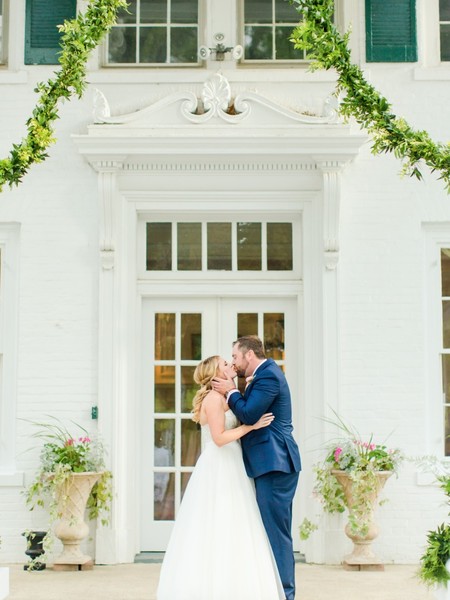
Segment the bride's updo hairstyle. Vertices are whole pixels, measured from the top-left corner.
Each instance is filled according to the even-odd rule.
[[[212,356],[203,360],[195,369],[193,377],[196,383],[201,386],[193,399],[192,420],[197,423],[199,422],[202,403],[204,398],[212,389],[211,380],[216,376],[219,366],[219,356]]]

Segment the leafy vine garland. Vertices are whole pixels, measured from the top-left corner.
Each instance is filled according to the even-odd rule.
[[[86,87],[86,63],[90,53],[101,41],[115,22],[118,9],[127,7],[127,0],[91,0],[84,14],[79,14],[76,19],[66,21],[59,28],[62,33],[61,44],[62,49],[59,59],[62,68],[55,73],[56,77],[38,85],[35,90],[40,95],[36,106],[27,122],[27,135],[19,144],[13,144],[13,148],[8,157],[0,161],[0,192],[5,182],[11,186],[18,185],[32,164],[41,162],[47,158],[47,148],[55,142],[53,124],[58,117],[58,100],[68,99],[75,95],[80,99]]]
[[[390,103],[364,78],[362,70],[351,62],[351,53],[348,46],[349,32],[342,34],[338,31],[333,22],[334,0],[289,0],[303,17],[298,27],[294,29],[291,40],[296,48],[305,50],[308,58],[313,60],[310,69],[335,69],[338,75],[336,95],[345,92],[340,105],[340,113],[346,118],[352,117],[371,134],[373,142],[372,147],[373,154],[392,153],[403,162],[402,173],[422,180],[422,174],[419,166],[422,161],[434,172],[438,172],[445,185],[446,191],[450,192],[450,144],[435,143],[426,131],[413,129],[404,119],[393,114]]]

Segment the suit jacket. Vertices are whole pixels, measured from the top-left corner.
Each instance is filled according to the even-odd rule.
[[[288,385],[284,374],[273,359],[268,359],[257,368],[254,378],[247,387],[243,396],[237,391],[231,394],[228,401],[229,406],[240,421],[245,424],[255,424],[264,413],[273,412],[275,420],[267,427],[251,431],[241,439],[244,462],[248,476],[254,478],[271,471],[296,472],[301,470],[301,462],[299,450],[293,436],[291,397]]]

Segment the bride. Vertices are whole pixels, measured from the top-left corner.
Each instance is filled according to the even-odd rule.
[[[285,596],[256,501],[253,482],[246,474],[239,439],[253,429],[269,426],[274,417],[271,413],[265,414],[255,425],[240,425],[221,394],[212,390],[211,381],[214,377],[236,377],[235,370],[220,356],[213,356],[201,361],[194,373],[194,380],[201,386],[193,401],[193,420],[201,424],[202,436],[202,451],[185,492],[161,569],[157,600],[284,600]]]

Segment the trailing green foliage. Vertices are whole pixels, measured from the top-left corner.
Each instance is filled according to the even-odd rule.
[[[342,34],[338,31],[333,22],[334,0],[289,0],[302,15],[302,21],[290,37],[296,48],[305,50],[308,58],[312,60],[311,69],[335,69],[338,75],[336,95],[344,94],[341,101],[340,112],[345,118],[354,117],[357,122],[371,134],[373,140],[372,153],[379,154],[391,152],[403,161],[402,173],[421,179],[420,163],[424,162],[434,172],[438,172],[445,184],[446,190],[450,192],[450,144],[434,143],[426,131],[413,129],[404,119],[393,114],[390,103],[364,78],[362,70],[351,62],[351,54],[348,44],[349,32]]]
[[[48,156],[47,150],[50,145],[55,142],[53,124],[58,117],[58,102],[62,99],[69,99],[74,95],[81,98],[86,86],[86,63],[90,53],[100,42],[115,22],[117,10],[127,6],[126,0],[90,0],[87,10],[84,14],[79,14],[76,19],[66,21],[59,28],[62,33],[61,44],[62,49],[59,59],[62,68],[55,73],[56,77],[36,86],[35,92],[40,94],[37,104],[27,122],[28,135],[18,144],[13,144],[13,148],[8,157],[0,161],[0,191],[5,183],[11,185],[18,185],[32,164],[42,162]]]

